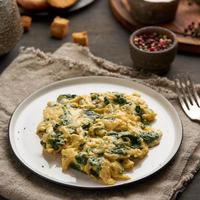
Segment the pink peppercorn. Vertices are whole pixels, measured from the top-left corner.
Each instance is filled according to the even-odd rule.
[[[186,36],[190,36],[194,38],[200,38],[200,22],[196,23],[195,22],[191,22],[184,30],[184,35]]]
[[[139,49],[151,52],[154,52],[164,50],[170,47],[171,46],[173,41],[166,35],[161,34],[156,32],[151,32],[153,33],[143,33],[139,35],[135,36],[135,38],[133,40],[134,43]]]

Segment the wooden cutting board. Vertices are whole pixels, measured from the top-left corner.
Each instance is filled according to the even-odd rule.
[[[200,6],[193,4],[190,7],[187,0],[181,0],[178,9],[176,18],[173,22],[166,24],[159,25],[161,26],[169,29],[176,33],[178,42],[179,42],[179,50],[187,52],[196,53],[200,54],[200,38],[193,38],[189,36],[184,36],[184,30],[191,22],[195,22],[200,23]],[[143,26],[144,26],[135,21],[132,17],[130,13],[130,8],[128,2],[128,0],[110,0],[111,10],[112,8],[113,13],[118,21],[131,32]]]

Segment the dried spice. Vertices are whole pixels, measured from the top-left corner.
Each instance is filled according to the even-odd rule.
[[[191,22],[184,30],[184,35],[186,36],[190,36],[194,38],[200,38],[200,23]]]
[[[172,39],[167,36],[168,35],[158,33],[156,32],[153,32],[149,33],[143,33],[139,35],[135,36],[135,38],[133,40],[134,44],[140,49],[145,51],[152,52],[160,51],[164,50],[168,48],[172,45],[173,42]]]

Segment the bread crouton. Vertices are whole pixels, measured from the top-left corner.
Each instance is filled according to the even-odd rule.
[[[66,18],[62,18],[58,16],[56,17],[55,17],[51,25],[51,36],[58,39],[63,39],[67,35],[69,27],[69,20],[65,19]]]
[[[76,3],[78,1],[76,0],[48,0],[49,5],[55,8],[65,9],[66,8],[70,7]]]
[[[82,46],[88,46],[88,36],[87,32],[76,32],[72,33],[73,42],[78,44]]]
[[[28,16],[21,16],[22,28],[23,26],[24,32],[28,32],[30,30],[32,23],[32,18]]]

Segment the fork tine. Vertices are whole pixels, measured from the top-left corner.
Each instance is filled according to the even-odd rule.
[[[198,106],[199,108],[200,106],[200,100],[199,95],[198,95],[193,83],[193,82],[188,74],[189,85],[190,84],[192,91],[192,93]]]
[[[185,85],[185,89],[188,95],[188,98],[191,104],[193,105],[197,104],[197,107],[198,105],[195,100],[193,95],[192,95],[190,86],[190,82],[188,77],[190,76],[188,75],[186,76],[185,76],[182,78]]]
[[[190,109],[191,105],[191,104],[187,95],[186,96],[185,86],[182,79],[184,78],[179,77],[178,81],[179,79],[179,82],[180,88],[182,92],[184,98],[183,98],[185,102],[188,109]]]
[[[176,80],[173,82],[175,82],[176,92],[177,92],[179,101],[184,111],[187,113],[188,109],[188,108],[185,101],[183,100],[180,90],[180,86],[179,88],[178,82],[180,84],[179,80],[178,79],[174,79]]]

